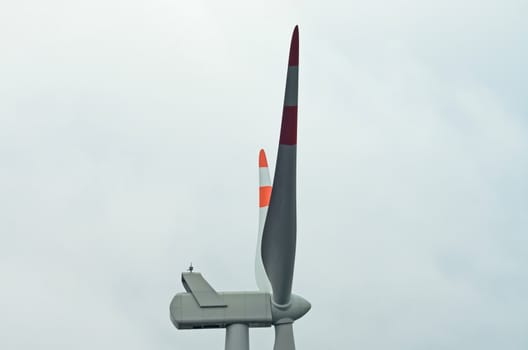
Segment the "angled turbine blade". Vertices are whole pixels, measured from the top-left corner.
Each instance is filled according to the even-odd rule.
[[[274,303],[278,305],[287,305],[290,301],[294,268],[296,244],[296,160],[297,126],[298,69],[299,49],[299,40],[298,27],[296,26],[293,33],[291,42],[281,129],[280,141],[270,202],[263,233],[262,246],[262,257],[266,273],[271,283]]]
[[[274,350],[295,350],[295,347],[292,323],[285,324],[279,324],[275,325],[275,337]]]
[[[272,189],[268,164],[265,152],[262,148],[259,153],[259,228],[257,242],[257,247],[255,261],[255,276],[257,285],[260,291],[271,293],[272,291],[271,285],[264,269],[261,251],[263,231],[267,213]]]

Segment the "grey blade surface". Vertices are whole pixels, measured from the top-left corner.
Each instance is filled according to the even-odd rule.
[[[275,337],[274,350],[295,350],[295,347],[292,323],[287,324],[281,324],[275,325]]]
[[[280,145],[278,154],[277,163],[270,203],[264,228],[262,244],[262,255],[264,266],[273,290],[273,300],[276,304],[285,305],[290,301],[294,268],[296,244],[296,180],[295,176],[296,158],[296,146]]]
[[[298,61],[299,42],[298,37],[298,28],[296,27],[293,34],[290,49],[290,54],[284,104],[278,153],[269,207],[263,232],[261,252],[263,264],[273,290],[273,300],[275,304],[286,305],[290,302],[294,269],[296,242],[296,166],[297,132]]]

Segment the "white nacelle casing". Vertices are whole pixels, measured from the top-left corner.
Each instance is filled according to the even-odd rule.
[[[246,324],[251,327],[268,327],[272,325],[272,309],[270,295],[266,293],[254,292],[225,292],[217,294],[226,306],[201,307],[191,293],[180,293],[175,295],[170,305],[170,317],[173,324],[179,329],[216,328],[224,328],[229,325],[237,323]]]

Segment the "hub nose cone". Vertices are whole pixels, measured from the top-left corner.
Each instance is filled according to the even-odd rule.
[[[311,308],[311,303],[307,300],[302,297],[299,296],[299,309],[304,310],[304,311],[301,316],[302,316],[308,312]]]
[[[281,306],[272,304],[272,320],[274,324],[286,323],[290,323],[300,318],[306,314],[311,308],[311,304],[304,298],[298,295],[292,294],[291,298],[291,302],[286,306]]]

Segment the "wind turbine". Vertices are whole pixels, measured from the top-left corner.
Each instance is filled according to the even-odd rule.
[[[311,309],[310,303],[300,296],[292,294],[292,289],[296,244],[296,164],[299,42],[298,28],[296,25],[291,40],[284,103],[279,145],[274,178],[271,185],[266,156],[262,149],[259,155],[260,208],[259,215],[259,230],[255,270],[258,292],[216,292],[203,277],[200,273],[191,271],[182,273],[182,283],[187,293],[177,293],[170,305],[170,315],[172,323],[180,329],[226,328],[225,350],[249,350],[249,327],[268,327],[273,325],[275,329],[275,337],[274,350],[295,350],[292,324]]]

